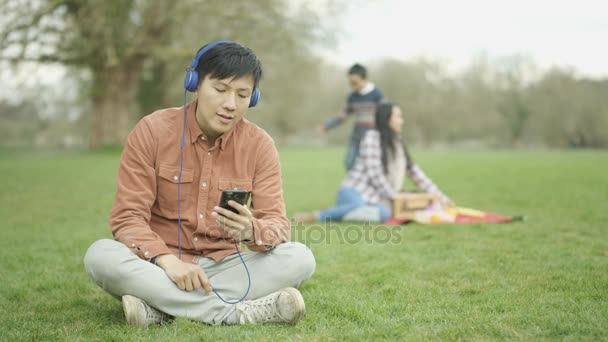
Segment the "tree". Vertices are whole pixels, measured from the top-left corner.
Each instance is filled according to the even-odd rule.
[[[92,76],[92,84],[90,94],[92,102],[91,125],[89,140],[91,147],[98,147],[104,144],[120,144],[129,130],[129,112],[134,101],[141,69],[147,58],[159,47],[167,44],[172,15],[176,9],[175,1],[132,1],[128,0],[106,1],[97,0],[33,1],[14,0],[3,3],[2,12],[9,14],[8,23],[2,33],[1,38],[2,58],[14,61],[33,61],[47,63],[56,63],[83,68],[90,71]]]
[[[149,86],[156,81],[166,83],[170,78],[169,73],[183,77],[183,72],[201,42],[225,39],[238,40],[255,49],[268,52],[266,58],[285,63],[285,55],[310,62],[310,52],[302,48],[313,34],[318,34],[312,24],[317,17],[308,15],[297,17],[298,11],[305,9],[279,0],[247,1],[216,1],[186,0],[180,1],[146,0],[4,0],[0,8],[2,27],[0,31],[0,59],[16,62],[31,61],[42,63],[57,63],[86,70],[91,73],[90,95],[92,106],[89,140],[91,148],[107,144],[121,144],[130,128],[132,113],[140,112],[134,105],[148,100],[138,89],[142,84]],[[154,76],[142,83],[142,72],[151,70]],[[166,89],[161,87],[156,90],[161,102]],[[175,66],[179,66],[179,72],[175,72]]]
[[[577,78],[575,74],[570,71],[555,69],[550,71],[537,83],[532,86],[528,94],[530,108],[534,113],[532,125],[535,131],[542,141],[549,146],[564,147],[598,148],[608,146],[608,100],[605,95],[608,90],[608,80],[589,80]]]

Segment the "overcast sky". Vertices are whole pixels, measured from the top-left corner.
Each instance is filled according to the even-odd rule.
[[[326,54],[328,59],[346,67],[356,61],[368,61],[387,56],[406,60],[423,56],[445,61],[451,69],[457,69],[469,63],[473,57],[483,52],[492,57],[520,54],[530,56],[534,62],[543,69],[553,65],[575,67],[582,75],[596,77],[608,77],[608,0],[602,1],[581,0],[573,1],[549,0],[511,0],[505,1],[483,0],[380,0],[376,1],[362,1],[352,6],[340,21],[340,26],[343,31],[337,49]]]
[[[338,47],[323,53],[328,60],[345,67],[355,62],[363,62],[388,57],[409,60],[420,57],[427,57],[444,62],[450,70],[457,71],[482,52],[492,57],[501,57],[518,54],[528,56],[543,69],[551,66],[574,67],[581,75],[598,78],[608,76],[608,0],[417,0],[348,0],[348,11],[330,25],[340,30]],[[64,77],[65,69],[58,66],[46,66],[41,77],[51,85]],[[0,69],[0,83],[22,79],[8,70]],[[329,0],[301,0],[323,8]],[[0,88],[0,96],[11,89]],[[31,82],[38,78],[28,77]]]

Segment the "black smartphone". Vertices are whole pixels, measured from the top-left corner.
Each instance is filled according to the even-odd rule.
[[[242,205],[247,205],[249,198],[250,193],[248,191],[239,189],[231,189],[229,190],[223,190],[220,201],[220,207],[231,211],[235,213],[239,214],[238,210],[229,205],[228,202],[232,200]]]

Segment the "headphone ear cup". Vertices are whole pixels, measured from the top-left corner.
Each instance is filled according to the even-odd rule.
[[[198,74],[196,70],[188,69],[184,80],[184,87],[187,91],[194,92],[196,89],[198,85]]]
[[[250,101],[249,107],[255,107],[259,101],[260,99],[261,94],[260,93],[259,88],[255,87],[252,93],[252,95]]]

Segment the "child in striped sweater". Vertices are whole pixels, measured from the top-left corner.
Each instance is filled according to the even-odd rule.
[[[354,117],[354,127],[351,135],[345,162],[346,169],[349,170],[354,166],[356,158],[359,153],[359,146],[362,138],[368,130],[374,128],[375,124],[374,114],[377,106],[383,99],[383,94],[373,83],[368,80],[366,68],[359,64],[355,64],[348,70],[349,82],[353,91],[348,97],[346,107],[343,111],[335,117],[328,119],[321,125],[320,130],[323,134],[329,130],[339,126],[345,121],[347,117]]]

